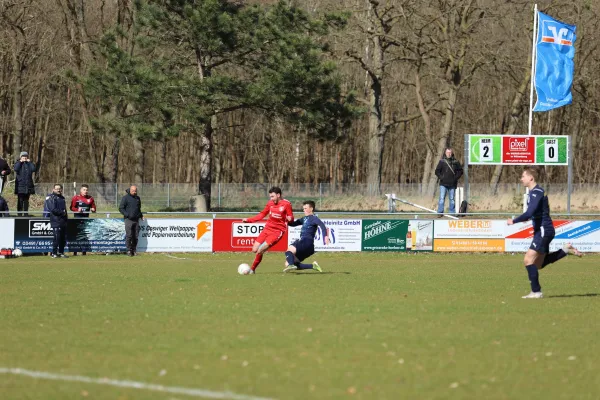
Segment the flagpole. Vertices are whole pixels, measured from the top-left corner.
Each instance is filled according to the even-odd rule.
[[[538,16],[537,3],[534,6],[534,24],[533,28],[532,41],[532,60],[530,86],[530,103],[529,116],[528,131],[528,135],[532,134],[533,105],[533,101],[535,81],[535,73],[536,51],[536,46],[538,30]]]

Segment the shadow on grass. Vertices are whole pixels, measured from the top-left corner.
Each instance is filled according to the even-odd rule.
[[[583,297],[595,297],[600,296],[600,294],[598,293],[588,293],[584,294],[570,294],[547,296],[547,298],[564,298]]]
[[[311,270],[309,270],[305,272],[303,271],[297,271],[291,272],[291,274],[298,275],[304,275],[308,276],[309,275],[313,275],[317,276],[319,275],[338,274],[344,274],[348,275],[352,273],[351,272],[341,271],[337,272],[333,272],[327,271],[319,273],[317,272],[307,272]]]
[[[287,273],[279,272],[257,272],[257,275],[305,275],[307,276],[312,275],[317,276],[321,275],[338,274],[344,274],[348,275],[352,273],[344,271],[336,272],[327,271],[319,273],[320,272],[314,272],[310,270],[305,271],[307,272],[292,271]]]

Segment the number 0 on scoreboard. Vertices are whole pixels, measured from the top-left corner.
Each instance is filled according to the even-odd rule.
[[[545,139],[544,154],[545,154],[544,161],[550,163],[554,163],[558,162],[558,143],[556,139]]]

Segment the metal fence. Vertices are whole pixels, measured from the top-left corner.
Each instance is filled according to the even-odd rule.
[[[316,202],[317,208],[323,211],[388,211],[388,203],[384,194],[395,193],[397,197],[430,208],[437,208],[437,192],[433,196],[427,195],[425,186],[418,184],[382,184],[378,195],[372,195],[374,187],[368,184],[337,184],[318,183],[316,184],[278,184],[286,198],[291,201],[295,209],[300,209],[304,200],[312,200]],[[233,211],[256,210],[264,207],[268,194],[268,190],[273,184],[249,183],[245,184],[212,184],[211,209],[218,211]],[[138,193],[142,199],[144,209],[148,211],[191,211],[193,204],[193,199],[198,193],[198,184],[187,184],[168,183],[164,184],[138,184]],[[522,209],[524,189],[518,184],[501,184],[494,193],[489,184],[470,183],[469,192],[470,210],[474,212],[496,211],[517,212]],[[571,197],[571,212],[598,212],[600,208],[600,198],[596,195],[600,190],[600,184],[580,184],[573,186]],[[98,184],[90,183],[90,194],[95,198],[98,210],[115,211],[129,184]],[[557,212],[566,211],[568,189],[567,183],[552,183],[544,186],[549,195],[553,211]],[[63,183],[65,197],[69,198],[79,191],[80,182]],[[35,187],[39,198],[52,191],[53,183],[40,183]],[[397,211],[416,211],[409,206],[400,204]],[[41,207],[41,201],[32,204],[33,210]],[[5,188],[5,193],[12,193],[12,188]],[[16,205],[11,205],[11,209],[16,209]]]

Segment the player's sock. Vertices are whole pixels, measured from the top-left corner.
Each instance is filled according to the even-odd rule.
[[[259,253],[257,253],[255,257],[255,259],[251,267],[252,270],[254,271],[258,266],[261,262],[263,257],[263,254]]]
[[[286,251],[285,256],[286,256],[286,260],[289,266],[290,265],[294,265],[295,263],[295,258],[294,254],[290,251]]]
[[[541,267],[542,269],[549,264],[551,264],[567,256],[566,252],[562,249],[559,250],[551,253],[546,254],[544,261]]]
[[[297,263],[296,266],[297,266],[299,270],[309,269],[313,269],[313,265],[311,264],[307,264]]]
[[[531,285],[531,288],[532,292],[539,292],[541,291],[541,287],[539,281],[539,273],[536,265],[528,265],[526,267]]]

